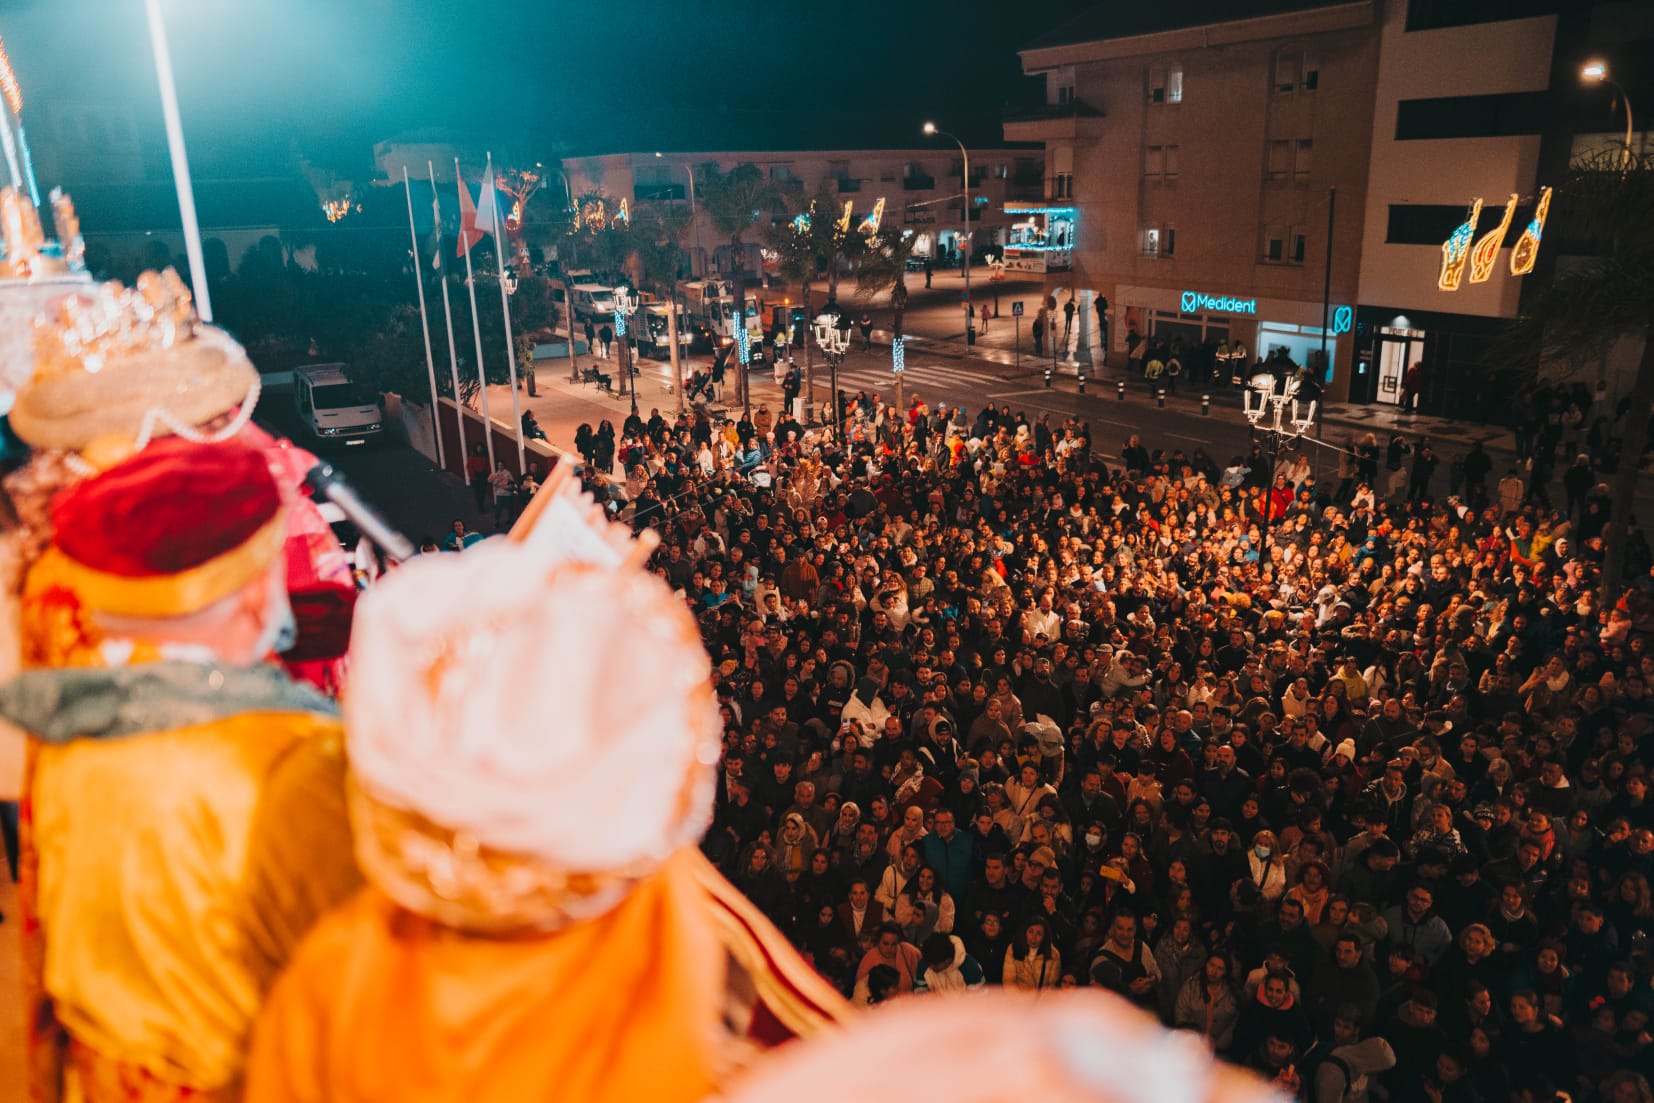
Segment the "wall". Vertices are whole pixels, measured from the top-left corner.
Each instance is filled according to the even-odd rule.
[[[1516,312],[1521,279],[1509,275],[1506,250],[1490,280],[1448,293],[1436,287],[1442,254],[1439,245],[1386,244],[1391,204],[1433,204],[1466,206],[1477,196],[1485,200],[1480,226],[1484,232],[1497,224],[1509,194],[1530,195],[1535,189],[1542,120],[1534,120],[1535,134],[1523,136],[1396,141],[1397,104],[1402,100],[1544,90],[1548,87],[1556,20],[1551,16],[1406,33],[1406,4],[1387,4],[1372,128],[1373,144],[1360,277],[1362,302],[1403,306],[1422,311],[1511,318]]]

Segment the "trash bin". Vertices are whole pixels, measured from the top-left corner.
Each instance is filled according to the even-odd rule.
[[[966,334],[967,347],[973,347],[976,340],[976,330],[974,326],[968,324]]]

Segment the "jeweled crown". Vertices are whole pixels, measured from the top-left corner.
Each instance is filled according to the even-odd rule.
[[[126,288],[118,280],[96,285],[90,292],[68,296],[59,302],[54,311],[35,322],[36,379],[78,372],[97,373],[112,359],[171,348],[190,340],[196,335],[197,321],[191,293],[173,268],[160,272],[144,272],[134,288]]]

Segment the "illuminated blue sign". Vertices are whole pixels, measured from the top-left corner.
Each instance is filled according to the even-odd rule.
[[[1331,334],[1336,335],[1350,332],[1352,328],[1353,316],[1353,309],[1349,306],[1338,306],[1334,312],[1332,321]]]
[[[1257,299],[1239,299],[1229,296],[1216,296],[1194,291],[1183,291],[1180,304],[1182,313],[1191,313],[1202,310],[1241,314],[1257,315]]]

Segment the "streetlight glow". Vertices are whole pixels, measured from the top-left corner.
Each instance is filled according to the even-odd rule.
[[[923,125],[923,133],[927,135],[935,135],[937,132],[936,124],[932,121],[926,121]]]
[[[1581,78],[1583,82],[1593,84],[1602,82],[1607,77],[1607,68],[1604,62],[1598,60],[1594,60],[1585,64],[1581,71]]]

